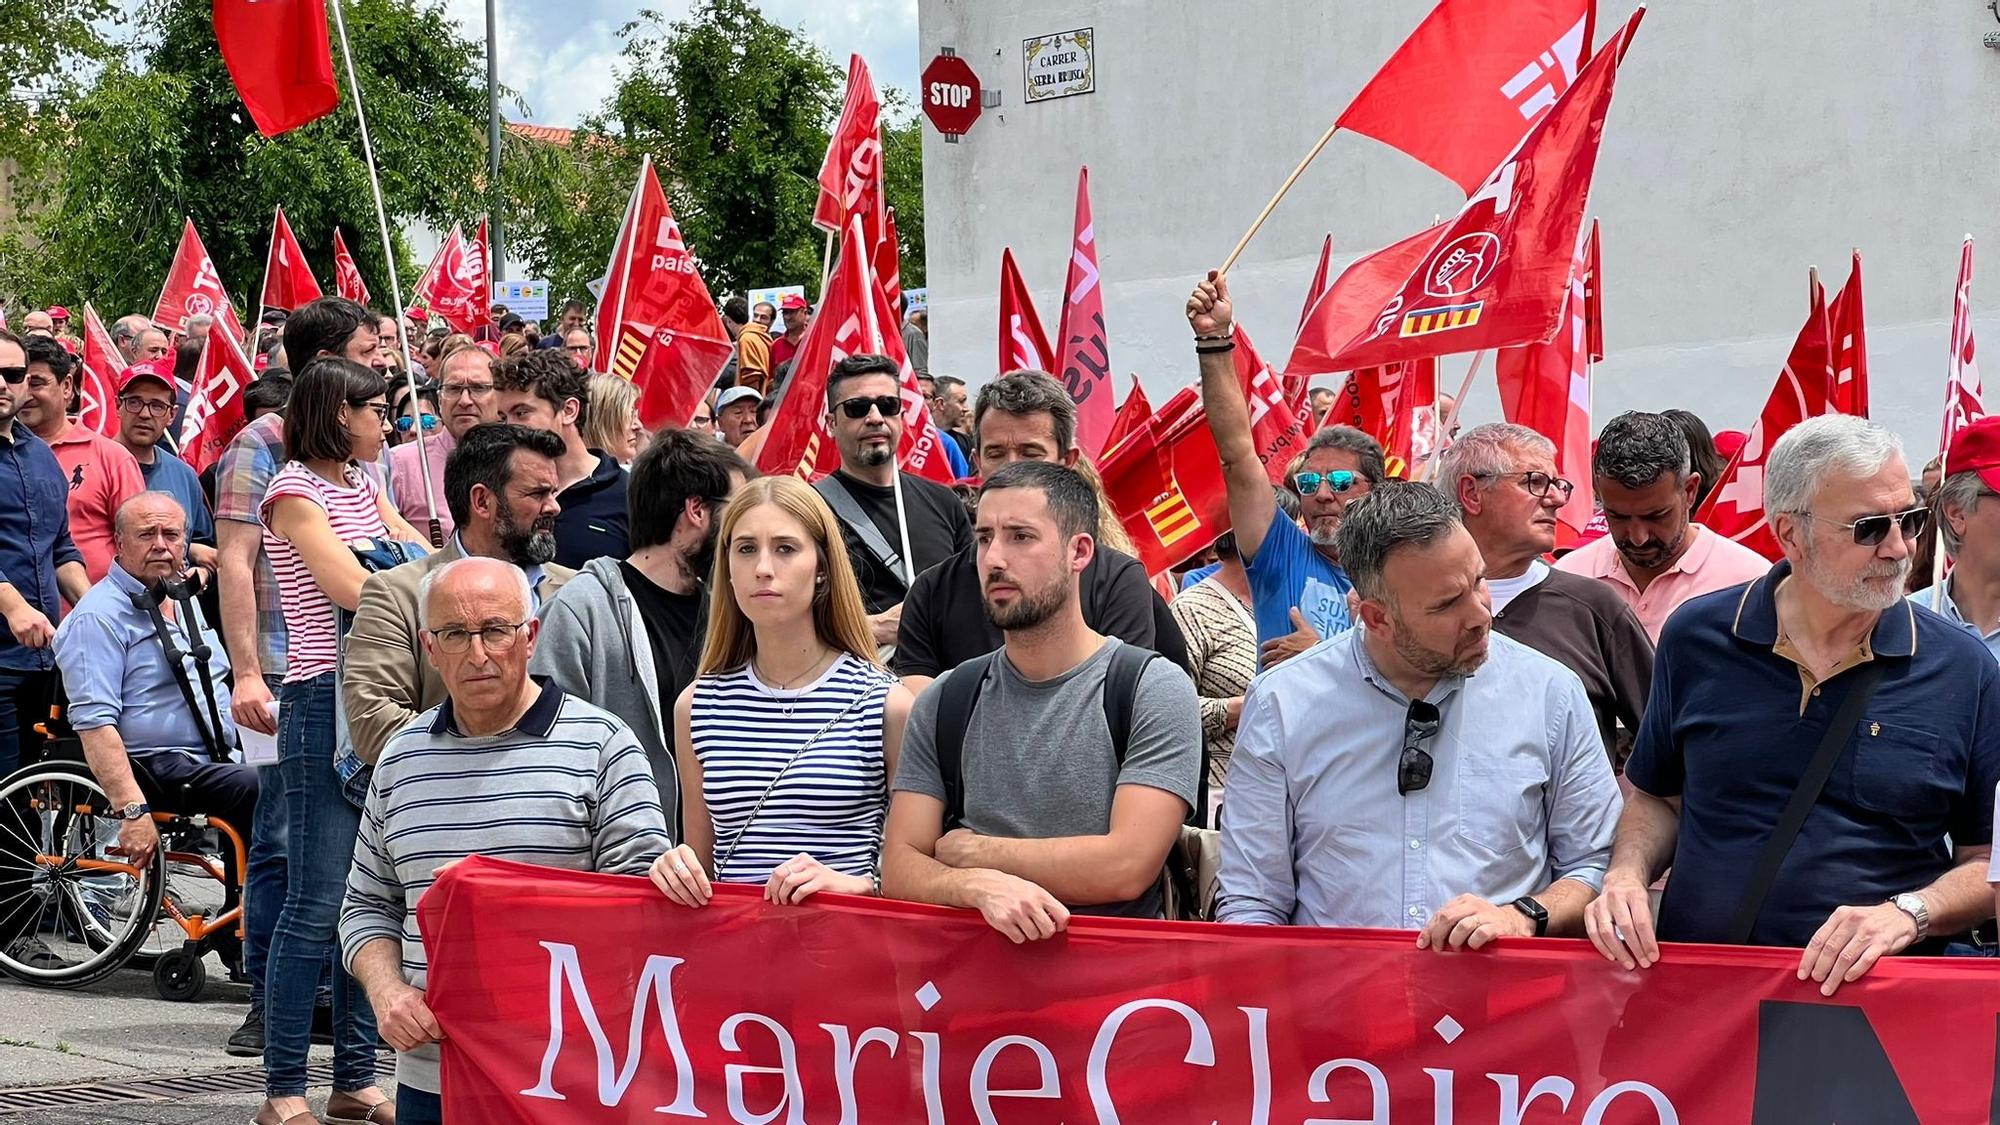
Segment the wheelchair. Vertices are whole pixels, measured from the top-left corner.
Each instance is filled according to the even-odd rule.
[[[158,996],[169,1001],[192,1001],[201,995],[208,981],[204,955],[214,950],[240,976],[243,931],[242,878],[248,861],[246,832],[216,816],[152,812],[161,843],[148,864],[138,865],[119,847],[116,806],[91,774],[75,737],[44,728],[51,737],[42,760],[0,780],[0,963],[0,971],[31,986],[85,988],[127,966],[150,967]],[[136,759],[131,762],[140,787],[154,808],[184,806],[179,794],[166,794]]]

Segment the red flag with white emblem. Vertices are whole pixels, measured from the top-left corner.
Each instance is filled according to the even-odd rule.
[[[999,372],[1004,373],[1024,369],[1055,373],[1055,356],[1010,249],[1003,250],[999,304]]]
[[[882,148],[880,138],[880,103],[866,63],[857,53],[850,57],[845,100],[817,177],[819,188],[813,218],[814,225],[829,233],[843,230],[849,216],[862,215],[867,246],[873,247],[882,233],[884,200],[881,185]]]
[[[1578,77],[1580,64],[1591,52],[1594,20],[1593,0],[1442,0],[1355,98],[1336,123],[1341,128],[1373,137],[1436,169],[1471,194],[1486,180],[1488,172],[1514,149],[1527,129],[1543,118]]]
[[[305,259],[304,255],[280,206],[276,210],[267,257],[266,271],[261,300],[262,306],[289,312],[321,296],[322,292]]]
[[[478,238],[467,240],[458,224],[454,225],[412,292],[412,303],[445,320],[454,332],[472,335],[490,320],[490,287],[486,262],[487,228],[483,219]]]
[[[1964,240],[1951,321],[1947,396],[1940,442],[1940,450],[1949,449],[1952,437],[1961,429],[1984,416],[1982,384],[1976,366],[1970,295],[1973,278],[1973,240],[1969,234]]]
[[[1448,231],[1439,224],[1355,260],[1316,296],[1310,296],[1285,374],[1289,386],[1302,386],[1313,376],[1334,374],[1344,369],[1329,365],[1334,351],[1372,326],[1385,303],[1394,298],[1413,270],[1428,258]]]
[[[630,380],[639,390],[638,414],[641,425],[649,429],[687,426],[734,348],[675,220],[649,157],[644,160],[606,272],[607,281],[600,307],[599,331],[605,344],[598,349],[593,367]]]
[[[1831,401],[1833,352],[1824,288],[1815,286],[1808,320],[1798,336],[1773,391],[1740,451],[1732,458],[1697,515],[1699,523],[1776,561],[1782,554],[1764,509],[1764,464],[1773,445],[1789,429],[1805,419],[1835,412]]]
[[[1079,171],[1072,247],[1056,341],[1056,366],[1048,369],[1062,381],[1077,406],[1077,441],[1085,456],[1095,457],[1104,449],[1115,418],[1103,301],[1088,184],[1088,167]]]
[[[244,329],[214,265],[191,220],[186,221],[172,264],[151,318],[154,324],[171,333],[186,333],[189,318],[201,315],[212,317],[215,324],[239,340],[244,337]]]
[[[1557,473],[1575,486],[1568,502],[1558,512],[1558,549],[1577,543],[1594,514],[1591,461],[1592,441],[1590,381],[1590,268],[1597,255],[1596,226],[1578,255],[1568,305],[1568,324],[1550,343],[1500,349],[1496,356],[1496,376],[1505,420],[1535,430],[1555,443]]]
[[[1250,415],[1253,443],[1273,485],[1282,481],[1290,461],[1304,449],[1315,428],[1311,406],[1307,398],[1290,399],[1278,374],[1261,359],[1242,324],[1238,322],[1235,328],[1235,346],[1231,354],[1240,387],[1244,392]]]
[[[226,333],[210,332],[206,339],[194,387],[190,393],[179,435],[180,458],[198,474],[216,462],[246,421],[241,394],[257,376],[235,337]]]
[[[80,356],[81,377],[79,423],[106,436],[115,436],[118,430],[117,414],[114,405],[118,378],[127,365],[93,306],[87,301],[84,306],[84,333]]]
[[[335,270],[336,290],[340,296],[367,305],[371,297],[354,258],[345,244],[341,231],[337,227],[334,232],[334,246],[333,255]]]
[[[1643,7],[1585,68],[1577,81],[1502,164],[1491,172],[1454,219],[1439,227],[1439,241],[1392,297],[1375,310],[1372,324],[1324,359],[1329,370],[1343,370],[1447,354],[1549,341],[1563,325],[1588,196],[1619,63],[1643,13]],[[1309,357],[1333,342],[1309,330],[1299,345]]]
[[[1832,395],[1833,408],[1836,412],[1863,417],[1869,417],[1869,393],[1865,321],[1863,308],[1860,253],[1854,252],[1850,276],[1828,307],[1833,353],[1834,385]]]

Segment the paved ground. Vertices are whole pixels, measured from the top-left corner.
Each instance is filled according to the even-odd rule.
[[[64,1096],[73,1108],[9,1109],[23,1087],[98,1085],[222,1071],[261,1073],[256,1059],[232,1058],[221,1048],[247,1012],[247,986],[228,983],[219,966],[211,958],[209,984],[199,1001],[173,1004],[157,998],[149,973],[127,970],[82,991],[31,988],[0,976],[0,1125],[76,1125],[135,1122],[186,1125],[248,1122],[261,1097],[261,1078],[247,1082],[235,1075],[216,1081],[189,1080],[194,1089],[167,1102],[86,1104],[90,1091],[80,1090]],[[313,1062],[329,1062],[330,1048],[314,1047]],[[317,1109],[328,1092],[322,1088],[310,1092]]]

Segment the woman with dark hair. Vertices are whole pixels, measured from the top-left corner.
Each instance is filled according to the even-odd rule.
[[[684,842],[655,861],[650,876],[665,895],[686,906],[702,906],[710,899],[710,880],[764,884],[767,901],[794,905],[821,891],[863,895],[879,894],[876,867],[894,770],[913,696],[878,663],[867,614],[837,520],[819,493],[793,476],[754,479],[740,488],[721,516],[700,677],[676,700],[675,717]]]
[[[1711,491],[1719,485],[1723,473],[1727,466],[1727,459],[1722,456],[1709,429],[1703,420],[1691,412],[1683,409],[1669,409],[1660,413],[1678,423],[1686,434],[1690,450],[1690,468],[1701,477],[1694,510],[1699,511]]]
[[[389,391],[381,373],[346,359],[323,357],[308,362],[294,382],[285,419],[286,464],[271,479],[260,512],[265,550],[277,581],[288,634],[287,666],[280,694],[278,775],[288,810],[287,895],[267,956],[265,1067],[268,1099],[255,1117],[259,1125],[314,1121],[305,1100],[307,1054],[320,969],[335,950],[338,913],[359,825],[359,809],[346,797],[336,766],[335,672],[341,636],[337,610],[355,611],[367,572],[349,545],[361,540],[423,541],[383,497],[374,475],[360,470],[381,452]],[[380,1039],[364,993],[333,956],[334,1092],[327,1104],[326,1121],[394,1122],[374,1074]]]

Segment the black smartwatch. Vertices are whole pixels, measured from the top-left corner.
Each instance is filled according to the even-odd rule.
[[[1532,896],[1524,896],[1513,901],[1510,905],[1524,914],[1534,922],[1534,936],[1539,937],[1546,936],[1549,923],[1549,916],[1546,907]]]

